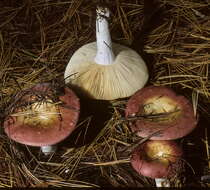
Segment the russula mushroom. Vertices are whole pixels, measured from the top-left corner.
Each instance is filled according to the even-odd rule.
[[[112,43],[107,19],[109,18],[110,14],[109,10],[106,8],[98,7],[96,11],[97,12],[96,25],[96,42],[89,43],[83,46],[76,51],[71,58],[66,68],[64,75],[66,83],[70,83],[78,89],[89,97],[94,99],[107,100],[111,100],[130,96],[140,89],[144,86],[148,79],[148,71],[145,63],[139,54],[133,50],[125,46],[116,43]]]
[[[64,88],[64,95],[58,96],[60,97],[55,97],[54,90],[50,83],[39,83],[31,88],[23,91],[16,95],[16,105],[11,112],[5,119],[4,124],[4,129],[9,138],[17,142],[27,145],[33,146],[37,146],[41,147],[42,152],[47,155],[50,153],[55,151],[56,144],[65,139],[75,129],[79,114],[80,105],[79,100],[75,94],[72,90],[68,88]]]
[[[169,140],[181,138],[191,132],[195,128],[197,123],[197,119],[193,111],[193,108],[190,102],[183,96],[177,95],[172,89],[162,86],[158,87],[154,86],[149,86],[138,91],[129,99],[127,103],[125,112],[126,118],[130,118],[134,117],[138,119],[129,122],[130,127],[133,132],[142,137],[146,137],[151,136],[150,139],[153,140]],[[137,116],[141,116],[140,120]]]
[[[170,187],[170,183],[169,179],[173,177],[179,173],[182,172],[183,165],[182,158],[181,160],[183,153],[181,147],[178,146],[174,141],[154,140],[149,140],[144,143],[139,145],[132,153],[131,158],[131,164],[134,169],[141,175],[155,179],[156,185],[158,187]]]

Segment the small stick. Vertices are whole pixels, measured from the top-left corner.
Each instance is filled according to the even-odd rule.
[[[159,130],[142,139],[137,141],[138,142],[134,142],[133,145],[131,145],[127,147],[125,147],[122,151],[121,149],[122,152],[127,151],[128,151],[128,150],[132,152],[132,150],[139,146],[141,144],[150,139],[151,137],[161,133],[162,130]]]
[[[140,115],[125,117],[123,117],[118,120],[121,121],[130,121],[142,119],[150,119],[161,118],[165,118],[169,116],[169,115],[177,112],[181,110],[177,110],[173,111],[164,113],[153,114],[145,115],[147,114],[143,115],[144,114]]]
[[[207,155],[208,163],[208,167],[210,171],[210,159],[209,161],[210,157],[209,149],[208,136],[208,131],[206,127],[205,130],[205,142]]]

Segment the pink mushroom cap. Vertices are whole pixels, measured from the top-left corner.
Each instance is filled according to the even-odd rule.
[[[181,158],[183,154],[182,150],[175,142],[171,141],[155,141],[151,140],[144,143],[137,147],[133,152],[131,158],[131,164],[134,169],[140,174],[147,177],[153,178],[169,178],[180,172],[183,166],[183,163],[181,162]]]
[[[79,117],[80,109],[80,103],[78,98],[72,90],[68,88],[65,88],[65,94],[60,96],[59,95],[59,100],[63,105],[57,104],[56,109],[59,113],[54,115],[52,121],[49,121],[49,125],[36,124],[24,122],[18,118],[21,116],[12,116],[23,110],[22,109],[16,108],[11,115],[6,118],[4,122],[4,128],[5,132],[8,136],[8,137],[17,142],[28,145],[33,146],[43,146],[52,145],[58,143],[63,140],[70,135],[75,128]],[[36,94],[45,92],[51,94],[52,90],[50,83],[40,83],[31,88],[30,91],[36,92]],[[23,91],[17,96],[21,96],[21,94],[24,94],[20,100],[21,101],[31,101],[31,96]]]
[[[126,118],[139,115],[145,115],[149,114],[145,112],[145,107],[148,106],[152,107],[147,109],[151,114],[155,114],[155,109],[159,109],[159,113],[164,113],[164,108],[172,111],[172,107],[174,109],[174,113],[170,114],[172,115],[168,117],[168,120],[148,119],[138,119],[129,123],[131,130],[139,136],[143,137],[147,137],[159,131],[161,133],[153,135],[150,139],[153,140],[169,140],[181,138],[189,134],[196,127],[198,120],[194,113],[192,105],[184,96],[177,95],[172,89],[162,86],[158,87],[154,86],[149,86],[138,91],[131,97],[127,103],[125,112]]]

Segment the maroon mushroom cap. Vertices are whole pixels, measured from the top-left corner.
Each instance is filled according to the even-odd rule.
[[[144,143],[137,147],[133,152],[131,158],[131,164],[134,169],[140,174],[147,177],[154,178],[169,178],[182,171],[183,163],[181,157],[183,154],[182,150],[175,142],[171,141],[165,141],[161,140],[159,141],[155,141],[151,140]]]
[[[66,138],[75,128],[78,120],[80,109],[80,105],[79,100],[75,94],[70,88],[64,88],[65,94],[60,96],[57,101],[53,101],[52,96],[53,91],[52,86],[48,83],[41,83],[36,85],[30,89],[21,92],[15,97],[17,98],[19,97],[19,106],[16,107],[12,113],[12,114],[7,117],[4,122],[4,129],[7,135],[13,140],[23,144],[34,146],[44,146],[56,144]],[[37,97],[46,97],[45,101],[37,101]],[[26,104],[24,108],[20,106],[22,104]],[[34,101],[34,103],[28,103]]]
[[[129,122],[132,131],[138,133],[136,134],[142,137],[147,137],[153,134],[155,134],[149,139],[154,140],[168,140],[177,139],[182,137],[188,134],[195,128],[197,123],[197,119],[194,113],[193,108],[190,102],[183,96],[176,95],[170,88],[164,87],[149,86],[138,91],[130,98],[126,106],[125,114],[127,118],[140,115],[144,115],[144,119],[139,119]]]

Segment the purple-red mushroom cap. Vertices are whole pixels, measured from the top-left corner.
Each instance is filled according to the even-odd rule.
[[[68,137],[76,127],[77,122],[79,117],[80,109],[80,103],[78,98],[74,92],[71,89],[67,88],[64,89],[64,95],[58,96],[58,102],[54,102],[50,97],[53,91],[52,86],[48,83],[41,83],[36,85],[29,90],[23,91],[18,94],[17,97],[21,97],[19,102],[23,102],[27,105],[24,107],[19,107],[15,108],[13,112],[5,119],[4,124],[4,129],[9,138],[17,142],[28,145],[33,146],[44,146],[53,145],[58,143]],[[36,96],[41,94],[46,94],[46,99],[42,102],[36,100]],[[29,103],[34,101],[34,103]]]
[[[156,178],[170,178],[174,176],[180,172],[182,172],[183,164],[182,159],[183,153],[181,147],[178,146],[174,141],[154,140],[150,140],[138,146],[133,152],[131,158],[131,164],[134,169],[141,175],[155,179]]]
[[[161,87],[153,86],[149,86],[138,91],[131,97],[127,103],[126,107],[125,114],[127,118],[135,116],[142,115],[146,118],[136,120],[129,123],[131,130],[139,136],[143,137],[147,137],[153,134],[155,134],[149,139],[154,140],[171,140],[181,138],[189,134],[196,127],[198,120],[193,110],[193,107],[189,100],[183,96],[178,95],[171,89],[166,87],[160,86]]]

